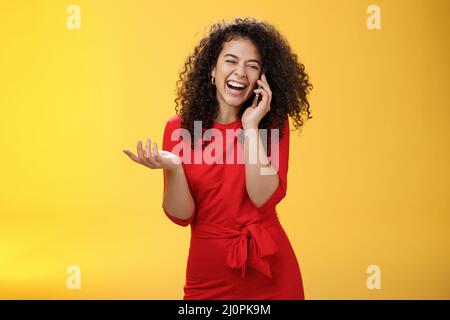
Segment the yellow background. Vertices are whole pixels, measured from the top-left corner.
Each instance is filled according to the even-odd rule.
[[[307,299],[450,299],[450,246],[449,231],[450,195],[449,26],[450,2],[418,0],[374,1],[353,0],[287,1],[79,1],[2,1],[0,13],[0,131],[1,162],[0,213],[0,298],[7,299],[111,299],[182,299],[190,230],[173,224],[161,211],[163,174],[135,164],[121,150],[125,147],[135,150],[136,140],[151,137],[160,147],[165,121],[174,114],[175,83],[185,59],[211,22],[238,16],[252,16],[269,21],[283,33],[304,64],[314,86],[310,99],[313,119],[307,122],[301,135],[292,133],[287,197],[278,205],[278,213],[299,259]],[[368,30],[366,9],[372,3],[381,7],[382,30]],[[69,30],[66,26],[67,8],[72,3],[81,8],[81,30]],[[368,290],[366,268],[373,264],[381,267],[381,290]],[[81,269],[81,290],[68,290],[66,267],[77,264]]]

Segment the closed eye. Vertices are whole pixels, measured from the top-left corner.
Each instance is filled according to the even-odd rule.
[[[252,65],[250,67],[256,70],[260,69],[259,68],[258,66]],[[235,61],[229,60],[225,60],[225,62],[235,63]]]

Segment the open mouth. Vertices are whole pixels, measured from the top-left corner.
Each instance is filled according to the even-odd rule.
[[[229,92],[234,95],[240,95],[244,92],[247,87],[247,85],[233,81],[227,81],[226,84],[227,87]]]

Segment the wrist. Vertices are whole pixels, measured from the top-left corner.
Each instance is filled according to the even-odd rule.
[[[165,168],[167,175],[168,174],[176,174],[182,171],[183,169],[181,164],[177,165],[175,165],[171,167],[167,168]]]
[[[243,129],[246,130],[257,130],[258,128],[258,124],[243,124]]]

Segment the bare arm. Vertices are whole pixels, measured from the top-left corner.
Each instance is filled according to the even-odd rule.
[[[270,198],[277,188],[279,183],[278,175],[270,162],[266,152],[263,146],[262,141],[257,128],[246,128],[244,131],[245,140],[244,144],[245,164],[245,173],[247,193],[254,204],[258,207],[265,203]],[[264,172],[270,172],[273,174],[261,174]]]
[[[163,207],[166,212],[179,219],[186,220],[190,218],[193,214],[195,209],[195,204],[189,189],[183,168],[180,166],[172,170],[164,170],[166,187],[163,196]]]
[[[254,204],[259,207],[265,203],[274,193],[277,189],[279,184],[279,177],[269,160],[266,151],[265,151],[259,134],[258,125],[260,121],[270,110],[270,105],[272,94],[264,73],[262,74],[261,79],[257,81],[259,88],[254,91],[256,95],[252,105],[246,109],[242,117],[244,133],[245,172],[247,193]],[[262,100],[258,102],[258,95],[262,95]],[[272,174],[267,174],[269,172]]]

